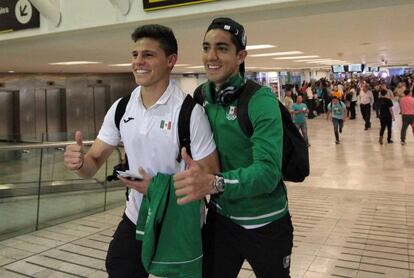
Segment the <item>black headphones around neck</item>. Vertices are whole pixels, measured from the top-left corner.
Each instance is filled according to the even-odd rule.
[[[242,91],[243,85],[244,87],[244,83],[243,81],[240,87],[233,86],[235,85],[230,85],[226,83],[224,84],[216,91],[213,86],[213,83],[211,83],[211,89],[215,94],[215,98],[216,102],[224,106],[226,106],[230,105],[233,101],[237,99]]]

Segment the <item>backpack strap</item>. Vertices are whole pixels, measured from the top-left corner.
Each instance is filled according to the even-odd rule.
[[[115,115],[115,124],[118,130],[120,129],[120,121],[121,121],[124,114],[131,95],[126,95],[128,96],[124,96],[119,102],[116,108]]]
[[[119,132],[120,129],[120,123],[125,112],[126,108],[127,105],[130,99],[131,95],[129,95],[122,97],[122,98],[118,103],[117,107],[116,108],[114,120],[117,128]],[[124,164],[123,171],[129,169],[129,165],[127,155],[125,152],[125,162],[118,165]],[[127,187],[125,193],[127,202],[128,200],[129,202],[129,188]]]
[[[191,114],[193,109],[197,102],[190,96],[192,95],[187,95],[185,98],[181,107],[178,122],[178,127],[179,145],[179,149],[177,159],[176,157],[177,162],[181,162],[182,158],[181,155],[181,148],[185,147],[189,156],[192,157],[191,150],[190,127]]]
[[[205,93],[203,89],[203,83],[196,88],[194,92],[193,97],[196,103],[200,104],[202,107],[205,99]]]
[[[248,114],[248,105],[251,98],[254,94],[257,91],[262,87],[261,85],[251,80],[247,80],[245,85],[239,97],[237,105],[238,115],[238,119],[240,127],[245,135],[250,138],[252,136],[253,132],[253,127]]]

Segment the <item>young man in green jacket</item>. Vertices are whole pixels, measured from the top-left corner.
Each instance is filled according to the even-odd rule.
[[[204,173],[197,163],[191,160],[183,150],[183,157],[187,164],[187,170],[175,175],[174,180],[179,203],[183,204],[202,197],[207,194],[211,194],[206,223],[203,229],[203,245],[204,251],[203,278],[217,277],[236,278],[245,259],[249,262],[257,277],[290,277],[290,258],[293,242],[293,228],[288,208],[287,195],[281,172],[283,145],[283,130],[281,116],[276,97],[268,87],[261,87],[252,97],[248,105],[248,114],[253,127],[253,134],[249,139],[241,130],[237,117],[237,100],[245,85],[244,74],[244,61],[246,57],[246,38],[243,26],[229,18],[216,18],[209,26],[204,38],[202,58],[208,79],[202,88],[205,99],[204,106],[212,128],[221,163],[221,172],[214,175]]]

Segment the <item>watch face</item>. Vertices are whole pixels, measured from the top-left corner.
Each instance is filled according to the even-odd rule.
[[[223,192],[224,190],[224,184],[225,186],[224,178],[219,176],[216,176],[216,188],[218,191],[219,192]]]

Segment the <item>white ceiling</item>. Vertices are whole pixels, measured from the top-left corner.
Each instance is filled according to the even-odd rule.
[[[218,16],[230,16],[242,23],[245,27],[248,39],[248,45],[257,44],[270,44],[279,46],[275,48],[256,50],[250,50],[248,54],[298,50],[305,53],[301,55],[317,55],[323,58],[339,59],[352,63],[365,63],[371,65],[381,65],[382,57],[390,65],[414,65],[414,35],[412,27],[414,11],[414,0],[301,0],[287,5],[267,5],[254,9],[225,11],[221,14],[169,19],[158,23],[170,26],[176,34],[179,45],[179,64],[201,65],[201,45],[204,33],[212,18]],[[69,72],[128,72],[130,67],[110,67],[108,64],[129,63],[132,46],[130,35],[137,24],[127,23],[119,25],[29,38],[0,41],[0,72],[7,73],[8,71],[38,73]],[[258,67],[254,71],[323,67],[323,65],[312,64],[290,60],[275,60],[270,57],[257,58],[247,56],[246,67]],[[102,64],[74,66],[49,66],[49,62],[71,61],[76,60],[98,61]],[[174,72],[203,72],[203,69],[189,69],[185,67],[176,67]]]

